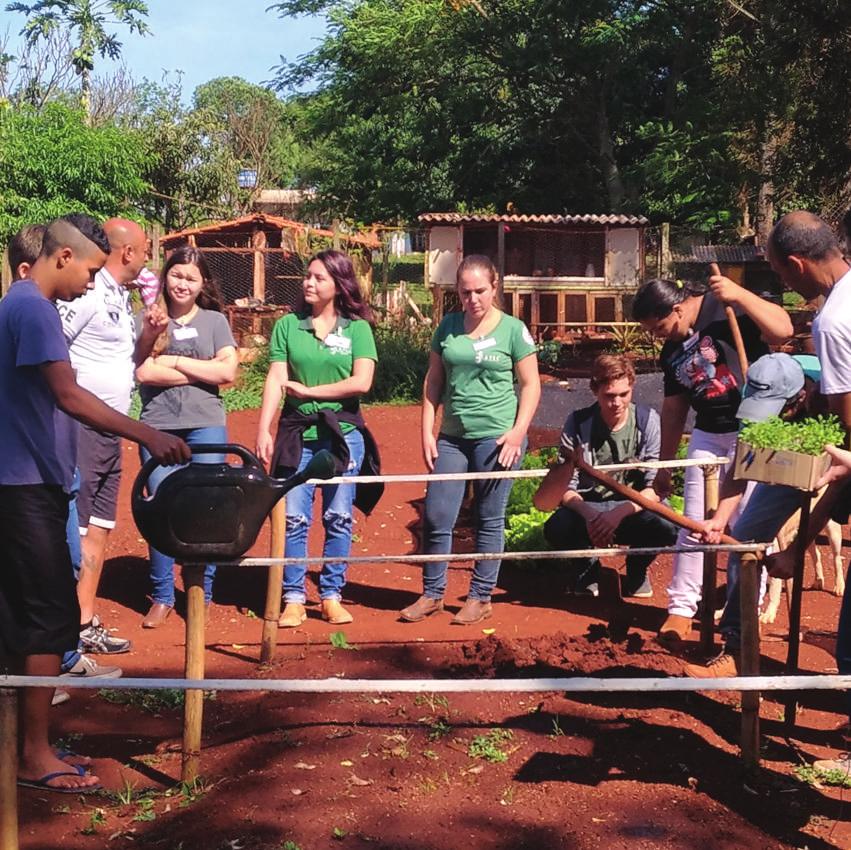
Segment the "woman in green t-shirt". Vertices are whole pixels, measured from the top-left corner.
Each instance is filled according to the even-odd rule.
[[[525,450],[527,431],[541,396],[535,344],[524,323],[502,312],[497,305],[497,271],[488,257],[472,255],[465,258],[457,271],[457,291],[464,311],[447,314],[433,336],[422,408],[422,451],[427,468],[436,473],[485,472],[518,468]],[[425,553],[450,553],[453,530],[467,484],[464,480],[435,481],[428,485],[424,513]],[[503,552],[505,509],[513,481],[509,479],[474,480],[476,523],[476,552]],[[466,602],[451,622],[470,625],[491,616],[490,596],[496,584],[500,559],[476,561]],[[448,565],[444,562],[424,564],[424,595],[400,613],[403,621],[416,622],[442,609]],[[443,418],[437,440],[434,435],[436,411],[443,404]],[[515,376],[519,387],[519,403],[514,387]]]
[[[270,366],[265,385],[256,444],[257,454],[280,477],[302,470],[319,450],[339,447],[344,437],[348,453],[344,475],[357,475],[371,439],[359,411],[359,398],[371,388],[377,356],[371,328],[372,312],[363,300],[350,257],[340,251],[325,250],[312,257],[302,284],[301,305],[275,323],[270,343]],[[354,486],[322,484],[324,543],[323,556],[341,559],[321,566],[319,586],[323,618],[334,625],[352,622],[352,615],[340,604],[352,539]],[[315,485],[306,484],[291,490],[286,499],[286,557],[306,557]],[[278,624],[284,627],[297,627],[306,619],[305,564],[287,564],[284,571],[284,610]],[[271,429],[283,395],[286,399],[274,438]]]

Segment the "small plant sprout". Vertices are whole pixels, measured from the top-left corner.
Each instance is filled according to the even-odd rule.
[[[449,710],[449,702],[447,697],[442,694],[433,693],[421,693],[416,696],[414,702],[415,706],[427,706],[432,714],[436,714],[439,710],[447,714]]]
[[[344,840],[347,835],[347,831],[343,829],[338,827],[334,827],[332,834],[332,838],[336,840],[340,841]]]
[[[560,719],[557,714],[552,720],[552,731],[551,736],[554,738],[566,736],[564,732],[560,725]]]
[[[507,743],[513,739],[513,734],[510,730],[494,728],[488,734],[475,736],[469,746],[468,755],[473,758],[483,759],[492,763],[501,763],[507,761],[509,755],[501,748]]]
[[[333,632],[329,635],[329,640],[333,648],[347,650],[357,650],[357,647],[348,643],[345,633],[341,631]]]

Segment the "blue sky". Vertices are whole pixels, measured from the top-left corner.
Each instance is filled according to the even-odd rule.
[[[291,61],[314,48],[326,30],[323,17],[280,18],[276,13],[264,11],[273,0],[148,0],[148,23],[153,33],[143,38],[128,35],[126,30],[116,29],[122,48],[123,59],[134,77],[161,81],[164,71],[183,70],[184,93],[187,101],[198,84],[218,76],[239,76],[251,82],[261,83],[272,78],[271,67],[280,63],[280,55]],[[1,30],[12,33],[12,48],[24,20],[24,16],[3,11]],[[95,74],[106,71],[111,63],[107,60],[97,60]]]

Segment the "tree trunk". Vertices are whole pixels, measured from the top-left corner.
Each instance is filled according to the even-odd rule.
[[[599,94],[599,105],[597,117],[598,149],[601,169],[609,200],[609,212],[616,213],[622,211],[625,197],[625,189],[615,157],[605,99],[605,87],[601,86]]]
[[[85,68],[81,70],[81,91],[80,100],[87,124],[91,125],[91,85],[90,72]]]
[[[777,148],[777,139],[771,127],[770,119],[765,130],[760,152],[760,183],[758,192],[756,229],[757,233],[757,244],[764,246],[768,244],[768,237],[774,223],[775,214],[773,177]]]

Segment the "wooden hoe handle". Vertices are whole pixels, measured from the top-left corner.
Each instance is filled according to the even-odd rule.
[[[606,473],[596,469],[588,464],[581,455],[581,451],[576,451],[573,456],[573,461],[577,468],[614,492],[635,503],[646,510],[659,515],[667,519],[678,526],[694,532],[702,532],[703,528],[700,523],[690,518],[683,516],[664,504],[651,500],[632,488],[618,481]],[[739,541],[726,534],[721,534],[721,542],[730,545],[737,545]]]
[[[745,381],[748,368],[749,365],[741,331],[733,308],[729,305],[725,305],[725,312],[727,320],[731,330],[732,337],[739,361],[743,382]],[[721,273],[718,264],[713,262],[709,264],[711,275],[720,277]]]

